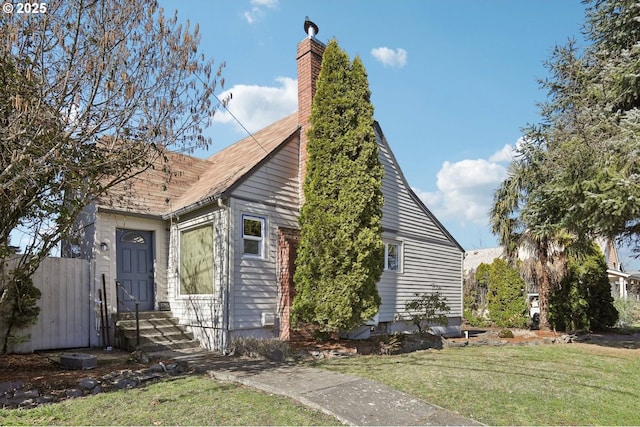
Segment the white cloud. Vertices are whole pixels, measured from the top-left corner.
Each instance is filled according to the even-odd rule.
[[[259,14],[260,14],[260,9],[256,7],[254,7],[249,11],[245,11],[243,14],[244,18],[246,19],[249,24],[253,24],[256,20],[257,19]]]
[[[265,17],[265,8],[270,9],[276,9],[279,3],[279,0],[251,0],[250,3],[253,7],[251,9],[244,12],[243,15],[246,20],[250,25]]]
[[[492,155],[489,159],[490,162],[494,162],[498,163],[509,162],[513,160],[514,150],[514,146],[509,144],[505,144],[503,148]]]
[[[279,2],[278,0],[251,0],[251,4],[257,6],[262,6],[270,8],[275,8],[278,6]]]
[[[250,132],[254,132],[297,110],[297,80],[286,77],[280,77],[275,80],[280,85],[272,86],[244,85],[240,84],[236,85],[219,95],[219,99],[225,99],[230,93],[232,97],[228,105],[229,110]],[[242,130],[228,111],[221,109],[214,114],[213,121],[219,123],[233,123],[238,130]]]
[[[493,193],[506,176],[506,168],[494,161],[483,159],[468,159],[456,162],[445,162],[437,174],[437,192],[426,192],[416,188],[413,189],[421,199],[436,215],[441,220],[455,221],[463,225],[472,224],[484,226],[488,225],[488,213],[493,200]]]
[[[379,47],[371,50],[371,55],[377,60],[386,66],[401,68],[405,66],[407,62],[407,50],[398,47],[395,51],[393,49],[386,47]]]

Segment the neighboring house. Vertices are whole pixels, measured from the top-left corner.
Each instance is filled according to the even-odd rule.
[[[597,243],[604,255],[607,263],[607,273],[611,287],[612,297],[631,298],[635,300],[640,300],[640,272],[624,272],[618,256],[618,251],[612,239],[598,238],[594,240]],[[504,252],[502,247],[488,248],[469,251],[465,254],[464,265],[464,274],[465,278],[475,271],[481,263],[490,264],[497,258],[505,258]],[[519,259],[523,260],[527,259],[529,255],[524,250],[520,250],[518,254]],[[527,283],[527,292],[538,292],[533,284]]]
[[[607,272],[609,280],[611,284],[611,290],[613,298],[628,298],[640,301],[640,271],[630,272],[624,272],[620,262],[617,249],[613,241],[605,239],[597,239],[596,241],[605,255],[607,263]]]
[[[463,265],[465,278],[471,273],[475,273],[480,264],[492,264],[495,259],[500,258],[505,258],[503,247],[495,247],[493,248],[474,249],[466,252]]]
[[[298,220],[306,160],[306,138],[312,99],[325,45],[311,35],[298,44],[297,53],[299,110],[206,159],[171,153],[166,164],[159,164],[88,208],[82,220],[86,235],[82,244],[74,250],[81,256],[95,260],[94,279],[99,288],[104,274],[107,285],[107,302],[111,314],[134,310],[134,298],[143,310],[170,309],[195,335],[206,349],[223,350],[234,336],[249,336],[290,338],[289,309],[294,293],[292,281],[295,255],[298,242]],[[410,323],[402,321],[405,302],[420,294],[438,289],[446,298],[451,309],[448,327],[438,327],[440,333],[459,336],[462,314],[462,267],[464,251],[461,247],[410,188],[377,122],[375,132],[385,173],[383,184],[384,205],[382,222],[385,247],[384,271],[378,285],[383,304],[369,327],[381,333],[410,329]],[[166,183],[163,168],[169,168],[170,181]],[[116,280],[124,286],[114,287]]]

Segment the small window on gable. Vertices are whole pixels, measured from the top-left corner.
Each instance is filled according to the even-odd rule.
[[[144,244],[146,243],[144,237],[140,234],[134,231],[130,231],[125,233],[124,233],[121,238],[121,242],[125,243],[140,244]]]
[[[243,215],[242,220],[243,256],[263,257],[265,229],[265,218],[247,215]]]
[[[386,271],[401,272],[402,262],[402,246],[400,242],[385,242],[384,259],[384,270]]]

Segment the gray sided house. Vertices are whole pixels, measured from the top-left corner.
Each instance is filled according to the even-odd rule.
[[[107,302],[111,315],[132,310],[135,299],[140,305],[140,310],[151,311],[169,308],[207,349],[224,350],[233,337],[246,336],[290,338],[289,309],[293,295],[293,268],[298,239],[298,221],[306,157],[306,132],[315,82],[319,72],[324,45],[311,36],[299,42],[297,51],[299,111],[276,122],[204,160],[171,152],[167,164],[149,170],[89,208],[83,220],[86,236],[78,252],[95,261],[94,279],[99,289],[104,275],[107,285]],[[451,307],[449,325],[439,329],[442,334],[459,335],[462,315],[463,249],[412,191],[401,170],[378,123],[375,127],[380,159],[385,169],[383,220],[385,251],[385,270],[378,285],[383,304],[369,327],[382,333],[411,329],[410,324],[403,321],[405,302],[419,294],[439,289]]]

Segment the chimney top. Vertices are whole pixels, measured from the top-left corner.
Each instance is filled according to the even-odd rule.
[[[307,34],[309,39],[311,39],[315,38],[315,36],[319,31],[318,27],[315,23],[310,20],[308,16],[306,16],[305,19],[304,26],[304,30],[306,34]]]

